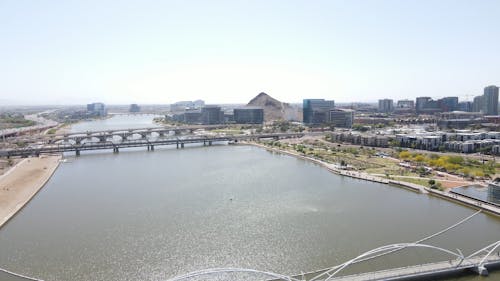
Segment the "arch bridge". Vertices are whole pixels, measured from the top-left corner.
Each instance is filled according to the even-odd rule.
[[[144,137],[134,138],[130,138],[133,134],[141,134],[136,131],[132,131],[117,140],[113,140],[107,137],[97,138],[83,137],[77,141],[29,146],[25,148],[2,150],[0,152],[0,156],[9,157],[19,156],[23,157],[34,156],[38,156],[42,154],[50,154],[66,152],[74,152],[79,156],[81,151],[112,149],[114,153],[118,153],[121,148],[142,147],[147,147],[147,151],[153,151],[156,146],[176,145],[176,148],[184,148],[185,144],[197,143],[210,146],[215,142],[237,142],[247,140],[272,139],[277,140],[287,138],[296,138],[301,137],[305,134],[299,133],[285,133],[263,134],[241,135],[191,135],[182,137],[152,138]]]

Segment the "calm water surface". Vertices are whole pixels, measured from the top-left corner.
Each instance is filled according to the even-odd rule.
[[[71,131],[74,132],[95,131],[102,130],[132,129],[139,128],[145,128],[156,127],[160,126],[151,120],[156,117],[161,117],[160,115],[146,114],[121,114],[119,115],[115,115],[109,118],[98,120],[81,122],[73,125],[72,124]]]
[[[499,187],[491,186],[486,187],[478,186],[470,186],[466,187],[458,187],[453,189],[454,192],[465,195],[492,203],[500,206],[500,189]]]
[[[394,187],[337,176],[316,165],[284,155],[271,153],[254,146],[222,146],[159,149],[153,152],[123,150],[117,155],[107,152],[86,154],[62,164],[45,187],[18,215],[0,230],[0,265],[10,270],[47,280],[163,280],[186,272],[212,267],[246,267],[288,274],[305,272],[338,264],[375,247],[398,242],[412,242],[442,229],[471,214],[474,210],[426,195],[422,195]],[[450,249],[459,248],[467,253],[500,239],[500,221],[493,217],[480,214],[467,223],[441,237],[433,238],[428,243]],[[352,267],[347,273],[447,259],[442,254],[428,250],[409,250],[376,261]],[[457,280],[474,280],[478,277],[470,276]],[[498,273],[489,277],[498,278]]]

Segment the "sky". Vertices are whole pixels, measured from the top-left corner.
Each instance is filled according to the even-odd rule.
[[[323,98],[343,102],[372,102],[382,98],[402,99],[429,96],[436,98],[447,96],[459,96],[461,100],[472,100],[473,96],[482,94],[484,86],[493,84],[500,85],[500,1],[422,0],[376,1],[370,0],[321,1],[269,0],[255,1],[129,0],[60,0],[0,0],[0,105],[19,104],[83,104],[100,101],[110,104],[159,104],[187,100],[203,99],[208,103],[245,103],[262,91],[285,102],[300,102],[305,98]]]

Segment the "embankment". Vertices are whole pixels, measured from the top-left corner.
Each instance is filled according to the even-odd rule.
[[[5,174],[0,177],[0,228],[31,200],[50,178],[57,168],[58,167],[61,156],[43,156],[41,157],[27,158],[19,163]]]

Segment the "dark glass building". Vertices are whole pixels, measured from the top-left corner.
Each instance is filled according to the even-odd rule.
[[[224,112],[222,111],[220,106],[203,106],[201,110],[201,123],[206,125],[213,124],[219,124],[223,123],[224,119]]]
[[[263,108],[259,107],[241,107],[243,108],[238,108],[234,109],[234,119],[235,123],[240,124],[262,124],[264,121],[264,113]]]
[[[314,99],[303,99],[303,122],[306,124],[323,124],[328,123],[329,119],[329,112],[334,109],[334,100]]]

